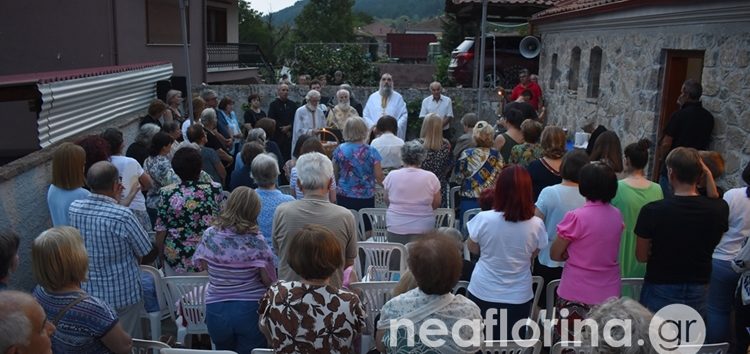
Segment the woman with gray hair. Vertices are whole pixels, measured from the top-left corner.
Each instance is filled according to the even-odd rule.
[[[346,142],[338,146],[332,154],[332,161],[334,166],[337,185],[337,201],[338,205],[357,211],[362,208],[370,208],[374,207],[375,184],[382,182],[384,177],[380,163],[382,158],[377,150],[369,145],[365,144],[369,131],[365,122],[360,118],[351,118],[346,121],[343,133]],[[365,230],[369,232],[371,228],[368,220],[365,220]]]
[[[284,194],[275,187],[280,173],[277,160],[272,154],[264,153],[255,157],[251,164],[251,176],[255,181],[258,187],[256,190],[261,202],[261,209],[258,218],[258,224],[263,235],[270,248],[273,249],[272,234],[272,227],[274,214],[278,206],[284,203],[295,200],[292,196]],[[277,254],[276,249],[273,254]]]
[[[201,114],[200,120],[202,125],[203,125],[207,140],[205,147],[215,149],[225,168],[233,162],[233,157],[228,152],[227,141],[218,130],[218,120],[216,111],[212,108],[205,108]]]
[[[439,207],[441,202],[441,193],[440,182],[435,174],[420,167],[426,156],[426,150],[423,144],[416,140],[405,143],[401,149],[401,158],[404,166],[400,169],[391,171],[383,182],[385,189],[385,201],[388,206],[386,214],[387,234],[388,242],[395,242],[405,244],[414,241],[417,237],[434,229],[435,225],[435,216],[433,210]]]
[[[151,141],[156,134],[162,130],[157,124],[146,123],[140,127],[134,142],[129,146],[126,152],[126,156],[135,159],[142,166],[145,160],[149,156],[149,152]]]
[[[584,347],[592,348],[594,352],[612,354],[652,354],[657,353],[654,346],[651,342],[649,333],[653,315],[649,310],[633,299],[626,297],[613,298],[595,307],[589,312],[587,320],[593,320],[597,325],[592,328],[598,329],[595,334],[590,331],[583,331],[582,343]],[[609,338],[620,341],[626,338],[630,338],[629,344],[638,343],[638,345],[627,345],[614,347],[610,346],[610,342],[603,338]],[[626,321],[630,326],[607,326],[615,321]],[[656,321],[665,321],[660,319]]]

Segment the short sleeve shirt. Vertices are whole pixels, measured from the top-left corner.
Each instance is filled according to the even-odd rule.
[[[376,182],[374,168],[375,164],[380,162],[382,159],[378,151],[374,148],[365,144],[345,143],[337,147],[333,153],[332,160],[338,166],[339,170],[337,194],[352,198],[366,199],[374,196]]]

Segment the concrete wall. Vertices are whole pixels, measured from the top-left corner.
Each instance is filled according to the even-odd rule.
[[[667,49],[705,50],[702,74],[702,83],[704,88],[703,105],[715,116],[712,149],[722,153],[726,161],[726,176],[720,184],[727,187],[744,185],[740,178],[741,170],[750,160],[750,91],[750,23],[746,17],[735,22],[703,23],[697,20],[691,25],[670,25],[665,22],[652,27],[646,24],[638,26],[617,23],[614,19],[606,23],[602,18],[586,18],[591,23],[601,23],[601,27],[609,26],[610,30],[597,27],[583,28],[585,23],[572,21],[537,27],[542,33],[543,48],[540,60],[540,83],[543,89],[548,111],[548,121],[578,132],[588,119],[593,118],[618,134],[624,146],[644,137],[657,142],[665,53]],[[599,97],[587,99],[587,85],[590,51],[596,45],[603,50]],[[581,47],[579,84],[576,90],[568,91],[568,75],[572,48]],[[557,68],[551,68],[551,57],[557,55]],[[554,79],[555,89],[550,88],[550,81]],[[629,18],[642,18],[640,13]]]
[[[20,264],[16,272],[11,277],[11,287],[20,289],[29,290],[35,285],[31,271],[31,261],[30,250],[32,240],[43,231],[52,226],[46,199],[47,190],[51,180],[51,156],[58,144],[49,147],[33,153],[10,163],[0,168],[0,228],[9,229],[17,233],[21,239],[19,251]],[[89,132],[89,134],[97,134],[109,127],[117,127],[123,131],[126,146],[133,142],[138,128],[138,118],[146,112],[141,112],[137,115],[118,120],[116,124],[103,126]]]
[[[69,1],[28,0],[24,1],[0,1],[0,22],[3,26],[0,35],[0,75],[73,69],[89,67],[106,66],[115,64],[112,54],[112,1]]]
[[[259,94],[262,98],[262,106],[264,111],[268,112],[268,106],[276,97],[277,85],[218,85],[209,87],[218,93],[219,97],[229,96],[237,102],[234,107],[238,117],[241,121],[244,114],[242,104],[247,102],[247,96],[252,93]],[[453,128],[457,131],[462,131],[460,120],[464,113],[477,112],[477,89],[444,88],[444,94],[452,99],[454,112]],[[483,112],[480,117],[492,123],[496,120],[495,112],[498,105],[497,92],[487,88],[483,94],[482,107]],[[395,88],[402,95],[407,104],[418,102],[417,107],[420,107],[422,99],[430,95],[429,88]],[[352,92],[354,97],[364,106],[370,94],[378,89],[374,87],[353,87]],[[307,87],[290,87],[290,99],[300,104],[308,90]],[[322,96],[334,97],[337,87],[329,86],[323,88]],[[398,80],[398,77],[394,75],[394,79]],[[199,92],[197,88],[194,92]]]

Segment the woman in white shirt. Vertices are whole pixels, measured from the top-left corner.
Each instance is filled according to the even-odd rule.
[[[385,193],[385,200],[388,205],[386,213],[387,234],[388,242],[395,242],[405,244],[416,240],[415,238],[435,228],[435,216],[433,210],[439,207],[441,202],[441,193],[440,182],[434,173],[425,170],[420,167],[426,155],[426,150],[422,144],[417,141],[410,141],[403,145],[400,153],[404,167],[390,172],[383,182]]]
[[[548,245],[547,233],[543,221],[534,215],[531,178],[525,168],[515,165],[503,169],[497,178],[493,210],[482,211],[466,224],[469,232],[468,249],[475,254],[480,254],[480,258],[474,269],[467,291],[467,296],[479,306],[486,318],[493,315],[497,319],[502,309],[507,311],[507,325],[505,329],[505,338],[511,338],[511,330],[515,323],[528,317],[532,307],[533,295],[532,286],[531,263],[538,251]],[[493,339],[501,339],[500,326],[495,324],[493,328]],[[486,312],[491,309],[498,312],[494,314]]]

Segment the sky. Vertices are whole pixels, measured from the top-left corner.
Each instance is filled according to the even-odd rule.
[[[293,5],[297,0],[248,0],[250,7],[264,14],[271,12],[275,12],[279,10]]]

